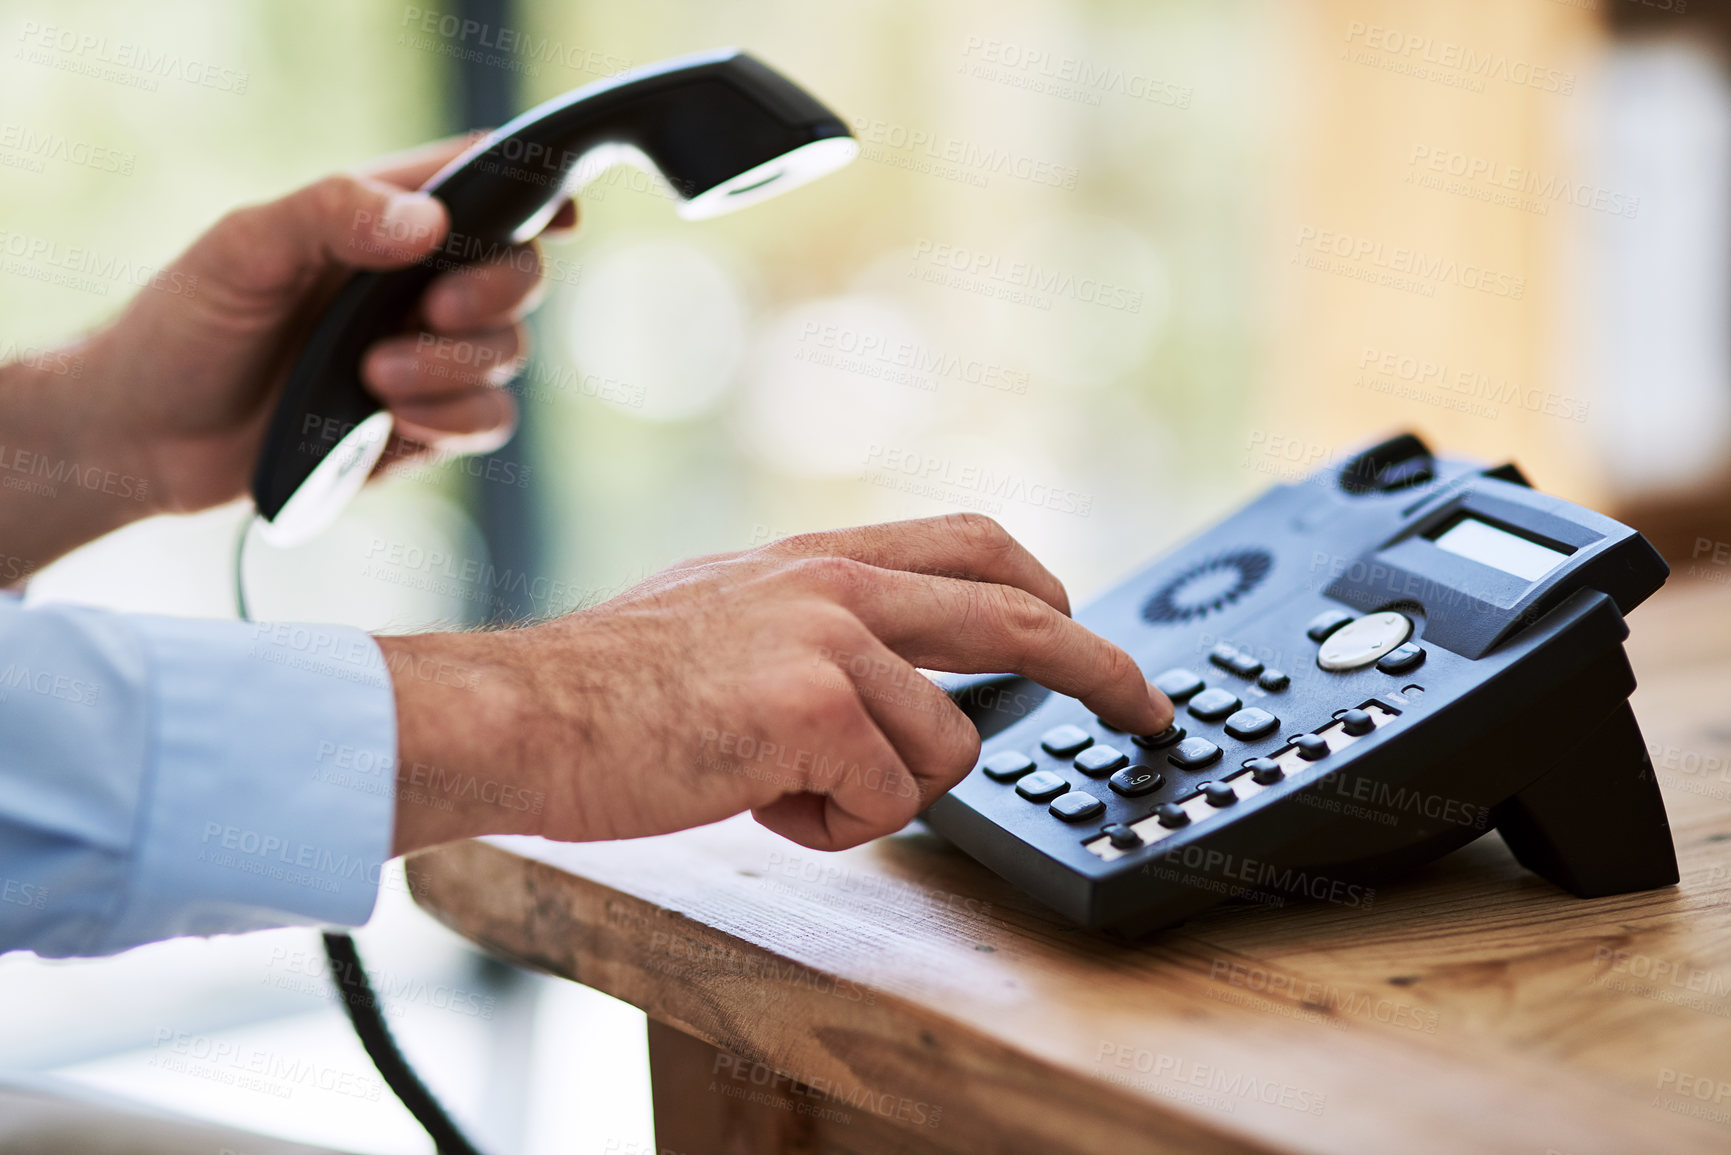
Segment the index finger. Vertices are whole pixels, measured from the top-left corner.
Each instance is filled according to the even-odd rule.
[[[893,651],[916,666],[959,673],[1017,673],[1081,701],[1105,721],[1133,733],[1155,733],[1168,727],[1175,713],[1169,699],[1147,681],[1129,654],[1027,591],[1005,585],[915,574],[832,560],[805,563],[817,582]]]
[[[1030,593],[1066,616],[1071,605],[1062,582],[992,517],[970,512],[797,535],[762,547],[765,553],[812,557],[841,557],[880,568],[1011,586]]]

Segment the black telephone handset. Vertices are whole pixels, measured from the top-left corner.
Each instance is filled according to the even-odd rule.
[[[1078,613],[1080,622],[1126,648],[1178,708],[1174,726],[1159,735],[1127,735],[1106,726],[1077,703],[1018,678],[979,676],[946,683],[983,735],[980,765],[924,814],[926,823],[1011,882],[1079,923],[1132,936],[1159,929],[1231,897],[1282,904],[1303,898],[1367,906],[1371,880],[1444,854],[1495,828],[1525,867],[1583,898],[1661,887],[1679,879],[1666,813],[1628,697],[1634,687],[1623,616],[1665,582],[1669,567],[1639,533],[1604,516],[1532,490],[1513,465],[1490,469],[1434,457],[1418,438],[1403,434],[1298,483],[1280,486]]]
[[[292,545],[325,527],[362,486],[387,444],[392,420],[359,382],[361,355],[373,341],[399,328],[429,282],[443,270],[477,261],[540,231],[565,197],[614,162],[632,162],[660,173],[680,201],[678,212],[689,220],[719,215],[797,187],[846,164],[859,150],[844,122],[801,88],[750,56],[732,49],[673,60],[584,87],[530,110],[476,143],[423,186],[449,209],[450,233],[437,254],[409,269],[354,274],[325,309],[291,372],[269,427],[252,486],[266,539]]]

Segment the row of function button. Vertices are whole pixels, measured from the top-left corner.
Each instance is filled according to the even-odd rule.
[[[1192,818],[1181,802],[1201,796],[1210,808],[1223,809],[1239,802],[1239,795],[1231,781],[1207,781],[1199,784],[1194,792],[1183,799],[1157,806],[1151,816],[1162,828],[1175,829],[1189,824]],[[1248,772],[1251,781],[1261,788],[1281,781],[1285,775],[1285,769],[1275,759],[1260,757],[1247,760],[1240,772],[1232,777]],[[1143,843],[1143,837],[1129,824],[1112,823],[1101,830],[1114,848],[1123,851],[1134,849]]]
[[[1337,711],[1332,719],[1315,732],[1301,736],[1268,756],[1247,759],[1241,768],[1221,776],[1218,781],[1204,782],[1182,797],[1159,806],[1141,818],[1105,824],[1099,834],[1083,840],[1084,848],[1106,861],[1113,861],[1180,828],[1261,792],[1337,749],[1344,749],[1394,719],[1396,712],[1380,701],[1370,701],[1361,707]]]
[[[1374,663],[1379,671],[1391,675],[1409,672],[1422,664],[1426,656],[1423,648],[1410,640],[1413,622],[1404,615],[1390,610],[1359,617],[1343,611],[1330,609],[1319,613],[1306,626],[1306,636],[1320,645],[1318,664],[1324,669],[1336,672],[1349,672]]]
[[[1290,676],[1279,670],[1267,667],[1252,654],[1242,651],[1228,643],[1221,643],[1213,648],[1209,655],[1209,661],[1219,667],[1247,679],[1254,678],[1263,690],[1273,692],[1284,691],[1290,684]]]
[[[1154,793],[1165,784],[1164,774],[1147,765],[1131,764],[1129,756],[1107,744],[1095,744],[1090,736],[1076,725],[1064,724],[1047,731],[1040,744],[1047,752],[1060,757],[1074,755],[1072,767],[1093,778],[1108,777],[1109,788],[1128,799]],[[1086,791],[1076,790],[1057,772],[1037,769],[1034,759],[1020,751],[1003,750],[982,761],[981,769],[991,780],[1016,783],[1016,792],[1031,802],[1048,802],[1051,813],[1067,822],[1085,821],[1104,811],[1104,802]],[[1168,760],[1186,770],[1201,770],[1222,758],[1221,748],[1206,739],[1195,737],[1178,740]],[[1288,748],[1305,762],[1319,761],[1330,753],[1330,741],[1321,733],[1308,733],[1294,737]],[[1257,786],[1268,786],[1284,777],[1284,769],[1274,758],[1248,758],[1233,778],[1247,771]],[[1366,709],[1356,708],[1340,712],[1327,730],[1337,724],[1344,733],[1355,738],[1376,729],[1377,722]],[[1226,807],[1238,799],[1229,782],[1203,782],[1196,789],[1212,807]],[[1154,811],[1162,826],[1174,827],[1189,821],[1180,807],[1168,803]]]

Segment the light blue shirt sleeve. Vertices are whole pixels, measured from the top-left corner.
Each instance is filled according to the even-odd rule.
[[[109,954],[154,940],[304,924],[358,925],[370,917],[391,843],[395,795],[395,709],[389,673],[371,637],[345,627],[238,623],[149,617],[60,605],[26,608],[15,598],[0,595],[0,952],[22,948],[53,957]]]

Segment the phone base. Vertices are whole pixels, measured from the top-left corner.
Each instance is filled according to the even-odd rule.
[[[1631,708],[1625,703],[1589,730],[1549,772],[1495,808],[1492,821],[1515,857],[1524,867],[1579,897],[1590,898],[1658,888],[1676,884],[1679,873],[1665,809],[1646,746]]]

